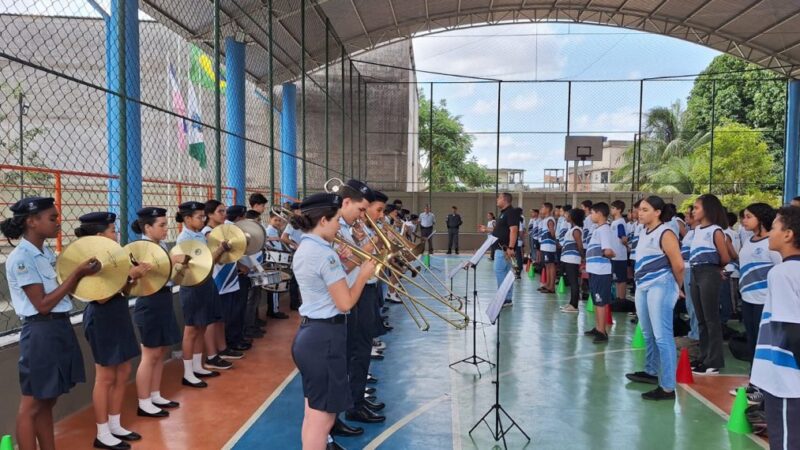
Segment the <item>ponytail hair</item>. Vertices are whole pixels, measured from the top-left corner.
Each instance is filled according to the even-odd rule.
[[[335,207],[324,207],[319,208],[314,208],[300,214],[292,216],[290,222],[293,227],[304,232],[308,232],[314,229],[319,223],[323,217],[329,220],[333,219],[336,215],[339,209]]]
[[[660,211],[659,216],[659,220],[663,223],[669,222],[673,218],[674,212],[670,206],[660,197],[655,195],[651,195],[642,200],[647,203],[651,206],[656,210]]]
[[[3,220],[0,224],[0,230],[4,236],[5,236],[9,239],[19,239],[23,234],[25,230],[25,222],[28,216],[16,216]]]
[[[767,231],[771,231],[772,224],[778,211],[766,203],[754,203],[747,206],[745,210],[750,212],[759,221],[759,225]]]
[[[83,223],[73,231],[77,237],[94,236],[102,233],[106,231],[110,225],[106,223]]]

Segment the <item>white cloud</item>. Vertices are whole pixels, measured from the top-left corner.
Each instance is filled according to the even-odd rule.
[[[511,110],[519,112],[533,111],[539,105],[539,101],[538,97],[535,93],[531,93],[526,95],[519,95],[511,99],[509,103]]]
[[[609,111],[601,112],[595,115],[582,114],[576,118],[576,124],[574,129],[578,135],[582,131],[589,131],[595,133],[601,133],[611,139],[632,139],[632,133],[637,133],[639,126],[639,109],[632,106],[626,106],[613,111]]]
[[[474,102],[472,106],[468,109],[471,113],[480,115],[492,113],[492,114],[496,114],[497,110],[497,101],[479,100]]]

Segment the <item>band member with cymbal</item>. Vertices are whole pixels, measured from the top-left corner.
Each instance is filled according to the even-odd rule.
[[[55,449],[53,409],[59,396],[68,392],[78,383],[85,381],[82,353],[68,316],[73,306],[69,296],[83,277],[97,272],[100,268],[98,261],[92,258],[82,263],[59,285],[55,267],[56,256],[44,242],[57,236],[60,230],[59,212],[54,205],[54,199],[49,197],[28,197],[20,200],[9,208],[13,216],[0,222],[0,230],[6,238],[20,240],[6,260],[6,276],[9,288],[11,304],[22,323],[19,345],[19,382],[22,396],[16,420],[16,438],[20,450]]]
[[[94,356],[96,373],[92,398],[95,417],[97,425],[97,436],[93,444],[95,448],[118,450],[131,448],[127,441],[136,441],[141,439],[140,435],[121,426],[120,419],[125,389],[132,367],[131,359],[140,355],[139,345],[134,330],[127,296],[123,292],[107,300],[90,302],[84,311],[83,318],[84,334]],[[91,212],[80,217],[80,226],[74,230],[77,237],[92,236],[101,236],[116,241],[117,237],[115,224],[116,214],[108,212]],[[148,272],[151,267],[148,263],[131,266],[129,273],[129,286]]]
[[[306,197],[300,206],[301,214],[292,217],[292,226],[305,232],[293,260],[293,267],[304,301],[300,308],[301,324],[293,342],[292,355],[301,375],[305,400],[305,411],[302,429],[302,442],[304,450],[321,450],[329,447],[329,432],[334,424],[336,414],[350,408],[354,402],[348,386],[347,355],[345,313],[355,306],[367,281],[376,268],[372,261],[364,262],[355,280],[349,287],[340,258],[348,259],[347,251],[342,249],[339,255],[330,247],[340,227],[337,217],[343,200],[336,194],[319,193]]]
[[[181,335],[173,307],[172,282],[168,282],[162,289],[153,294],[137,298],[134,310],[134,323],[138,329],[141,342],[142,357],[137,370],[136,381],[138,400],[137,415],[144,417],[166,417],[170,413],[164,409],[179,407],[179,403],[167,399],[161,396],[160,389],[165,357],[169,354],[170,348],[181,341]],[[131,227],[134,232],[142,235],[143,239],[154,242],[167,251],[165,240],[168,234],[167,209],[155,207],[144,207],[137,212],[137,219],[133,221]],[[172,255],[173,264],[183,262],[183,257],[178,255]]]
[[[251,342],[244,337],[244,317],[248,296],[251,290],[252,284],[248,275],[251,271],[255,270],[254,260],[261,252],[256,255],[246,255],[235,264],[235,275],[237,276],[240,289],[232,297],[230,302],[223,302],[223,315],[225,319],[225,336],[227,348],[238,352],[249,350],[252,346]],[[247,208],[242,205],[232,205],[226,209],[226,223],[232,224],[244,219]]]

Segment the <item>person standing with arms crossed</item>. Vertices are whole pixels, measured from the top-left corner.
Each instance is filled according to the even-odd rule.
[[[425,240],[429,255],[433,253],[432,236],[434,232],[435,219],[435,215],[431,212],[430,205],[426,205],[423,212],[419,215],[421,232],[422,238]]]
[[[452,206],[452,213],[447,216],[446,221],[448,232],[448,249],[447,254],[451,254],[453,249],[455,250],[455,254],[459,255],[459,229],[463,222],[456,206]]]

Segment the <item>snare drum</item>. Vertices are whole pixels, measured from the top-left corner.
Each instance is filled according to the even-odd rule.
[[[271,250],[264,252],[266,253],[265,262],[272,263],[278,265],[290,267],[292,262],[293,253],[289,252],[286,252]]]
[[[271,273],[277,273],[279,278],[274,283],[266,284],[262,285],[262,289],[271,292],[276,292],[280,293],[288,291],[289,287],[289,282],[292,278],[292,274],[285,271]]]

